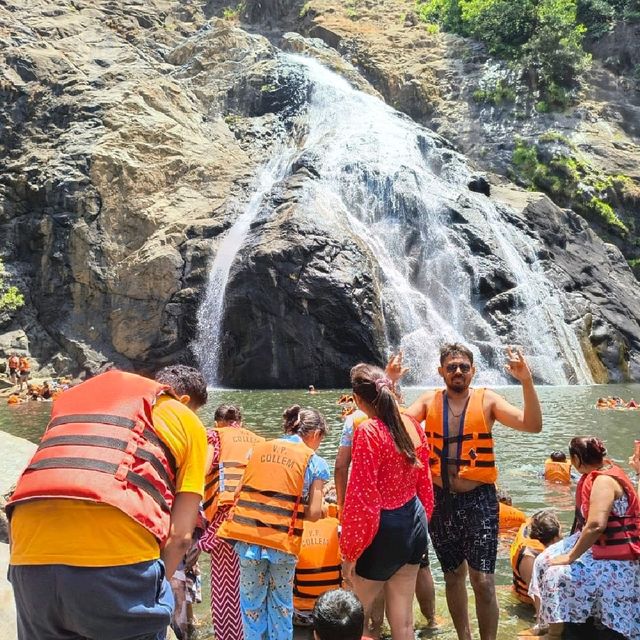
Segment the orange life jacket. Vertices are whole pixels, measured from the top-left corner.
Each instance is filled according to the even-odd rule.
[[[156,434],[151,413],[157,397],[169,388],[137,375],[113,370],[95,377],[65,392],[53,403],[51,418],[37,450],[19,480],[7,507],[8,513],[17,504],[33,499],[52,498],[80,499],[107,504],[119,509],[148,530],[163,544],[169,533],[170,515],[175,489],[176,463],[169,449]]]
[[[529,537],[530,519],[527,519],[521,526],[511,546],[510,553],[510,558],[513,575],[513,584],[512,589],[515,596],[522,602],[526,604],[533,604],[533,600],[528,595],[528,586],[521,576],[519,570],[520,563],[527,547],[538,555],[546,547],[538,540],[533,539]]]
[[[501,531],[510,529],[514,529],[521,526],[527,519],[525,513],[515,507],[499,502],[499,528]]]
[[[8,365],[10,369],[17,369],[19,365],[19,358],[16,356],[10,356],[8,360]]]
[[[302,442],[295,442],[279,439],[256,444],[242,478],[240,492],[227,520],[222,525],[218,531],[219,537],[242,541],[278,550],[298,556],[303,532],[304,506],[302,499],[305,472],[313,451]]]
[[[460,418],[461,422],[460,436],[448,436],[449,413],[445,408],[447,401],[443,390],[437,391],[428,411],[425,423],[426,434],[430,449],[430,463],[432,475],[442,477],[441,468],[442,461],[447,454],[449,443],[457,443],[457,455],[451,459],[447,459],[447,464],[457,466],[458,477],[492,485],[497,479],[497,470],[495,461],[493,437],[485,421],[483,407],[484,389],[471,389],[467,407]]]
[[[617,516],[610,512],[605,531],[592,546],[593,559],[630,560],[638,560],[640,556],[640,501],[630,480],[620,467],[613,465],[609,469],[593,471],[582,476],[578,484],[576,492],[576,514],[580,515],[579,530],[588,518],[591,491],[595,480],[599,475],[607,475],[613,478],[621,485],[628,499],[628,509],[624,515]]]
[[[326,591],[340,588],[342,581],[338,531],[339,521],[335,518],[328,517],[315,522],[305,522],[300,552],[294,578],[294,608],[299,611],[311,611],[315,604],[316,599]]]
[[[557,462],[550,459],[545,460],[544,479],[553,483],[570,484],[571,480],[571,464],[569,461],[565,462]]]
[[[218,463],[213,465],[206,476],[203,508],[207,519],[211,522],[219,506],[233,504],[236,489],[241,479],[248,460],[248,454],[255,444],[266,441],[265,439],[242,427],[223,427],[215,429],[219,437],[220,449],[220,457]]]
[[[7,400],[7,404],[20,404],[21,402],[21,398],[18,396],[13,395],[9,396]]]
[[[19,360],[19,368],[20,372],[29,372],[30,370],[30,364],[27,358],[22,356]]]

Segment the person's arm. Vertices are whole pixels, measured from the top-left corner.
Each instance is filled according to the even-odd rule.
[[[640,454],[635,452],[634,451],[634,455],[629,458],[629,465],[634,469],[636,474],[637,490],[638,497],[640,498]]]
[[[430,469],[429,452],[429,448],[426,441],[426,437],[423,432],[421,436],[422,444],[419,451],[419,459],[422,465],[418,475],[417,495],[423,506],[427,516],[427,520],[430,520],[434,506],[434,494],[432,478]]]
[[[522,558],[518,567],[519,574],[522,579],[526,584],[528,589],[530,584],[533,573],[533,569],[534,565],[535,557],[525,554]]]
[[[403,409],[403,413],[413,418],[419,423],[425,420],[428,413],[430,403],[432,402],[436,391],[431,390],[423,394],[407,408]]]
[[[348,479],[349,469],[352,457],[352,446],[340,446],[336,457],[334,469],[335,483],[338,511],[341,514],[343,510]]]
[[[521,383],[523,391],[523,409],[519,409],[494,392],[487,390],[485,396],[492,402],[492,417],[508,428],[530,433],[539,433],[542,429],[542,413],[540,403],[533,382],[530,370],[521,350],[512,351],[509,347],[508,352],[508,362],[505,368],[513,377]]]
[[[169,580],[173,575],[181,560],[192,544],[192,536],[197,520],[198,509],[202,496],[197,493],[176,493],[172,507],[169,536],[161,552],[161,557],[165,565],[166,576]]]
[[[598,476],[594,481],[590,497],[588,519],[575,545],[568,554],[563,554],[551,560],[550,565],[559,565],[570,564],[582,556],[598,539],[606,530],[608,519],[616,497],[617,482],[612,478],[605,476]]]
[[[322,516],[323,491],[324,483],[322,479],[318,478],[313,481],[310,487],[309,492],[308,503],[305,509],[305,520],[312,522],[319,520]]]

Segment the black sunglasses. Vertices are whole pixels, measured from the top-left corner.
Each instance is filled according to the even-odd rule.
[[[451,364],[446,365],[446,371],[449,373],[455,373],[459,369],[463,374],[469,373],[471,369],[471,365],[466,363],[462,363],[458,364],[454,363],[449,363]]]

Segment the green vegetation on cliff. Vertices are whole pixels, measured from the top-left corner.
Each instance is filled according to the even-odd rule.
[[[5,311],[11,311],[16,310],[24,305],[24,297],[15,286],[9,286],[7,283],[7,273],[3,263],[0,259],[0,312]]]
[[[535,144],[517,138],[512,155],[512,166],[510,177],[523,186],[545,192],[559,205],[571,208],[588,220],[602,238],[615,244],[623,251],[634,271],[640,266],[640,244],[638,238],[640,223],[637,212],[640,204],[640,190],[629,177],[622,175],[606,175],[584,160],[576,147],[566,138],[556,132],[548,132],[538,138]]]
[[[584,37],[596,38],[608,33],[617,20],[635,20],[640,18],[640,0],[521,0],[517,2],[510,0],[417,0],[417,11],[422,20],[440,25],[443,29],[482,41],[492,55],[513,61],[519,65],[532,88],[541,92],[546,104],[560,106],[567,102],[566,90],[576,87],[590,65],[591,57],[583,48]]]

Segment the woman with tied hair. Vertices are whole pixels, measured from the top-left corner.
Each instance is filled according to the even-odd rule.
[[[607,451],[602,441],[594,437],[574,437],[570,443],[569,450],[572,464],[582,476],[576,490],[576,519],[572,535],[549,547],[536,558],[529,595],[539,600],[539,623],[549,626],[549,638],[562,638],[564,623],[585,623],[589,618],[631,640],[640,640],[640,502],[634,486],[622,470],[606,457]]]
[[[285,436],[257,444],[253,448],[228,518],[218,531],[218,536],[229,541],[239,558],[240,572],[240,606],[245,640],[290,640],[293,635],[293,582],[302,536],[304,519],[315,523],[322,515],[323,486],[330,478],[327,462],[315,453],[327,432],[325,420],[319,412],[295,405],[284,411],[283,418]]]
[[[429,466],[429,449],[424,431],[414,419],[401,415],[392,388],[392,383],[378,367],[359,363],[351,371],[351,381],[354,399],[357,405],[369,418],[354,431],[351,474],[348,482],[342,519],[341,551],[343,558],[343,576],[353,587],[365,610],[365,620],[369,620],[373,603],[379,594],[384,591],[387,615],[394,640],[413,640],[413,600],[420,561],[427,549],[427,520],[433,508],[433,490]]]

